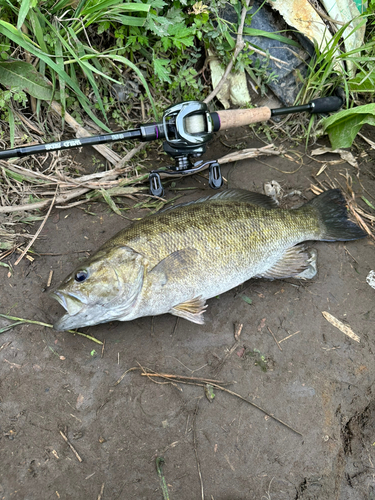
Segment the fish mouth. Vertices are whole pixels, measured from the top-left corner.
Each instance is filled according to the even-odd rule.
[[[85,304],[77,297],[71,294],[66,293],[59,291],[55,291],[50,294],[51,298],[55,299],[66,310],[66,314],[56,321],[53,326],[55,330],[59,331],[63,331],[78,328],[85,325],[85,321],[81,319],[85,317]]]
[[[50,294],[51,297],[59,302],[59,304],[67,311],[68,315],[73,316],[79,313],[84,308],[85,304],[76,296],[59,291],[55,291]]]

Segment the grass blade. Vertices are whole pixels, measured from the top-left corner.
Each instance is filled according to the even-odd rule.
[[[17,29],[20,30],[23,24],[30,9],[30,0],[22,0],[21,5],[19,11],[17,23]]]
[[[278,34],[273,32],[269,32],[253,28],[249,28],[245,27],[243,30],[243,33],[250,36],[264,37],[276,40],[277,41],[290,45],[300,48],[300,44],[282,35],[278,35]]]
[[[6,325],[11,328],[18,325],[27,323],[28,324],[33,324],[42,326],[50,328],[53,328],[53,325],[33,320],[31,320],[10,316],[11,315],[0,314],[0,316],[9,320],[15,321],[17,323],[10,325]],[[99,340],[93,337],[86,334],[84,334],[75,330],[68,330],[69,333],[71,333],[86,337],[94,342],[102,345],[103,343]],[[0,333],[2,333],[1,330]]]
[[[65,116],[66,104],[66,91],[65,93],[66,86],[65,79],[58,75],[59,86],[60,90],[60,99],[62,110],[62,129],[64,129]],[[60,68],[62,73],[64,71],[64,63],[63,59],[62,44],[58,38],[55,45],[56,51],[56,63]]]
[[[81,105],[86,113],[93,119],[96,124],[109,133],[112,131],[91,111],[92,105],[80,89],[78,85],[70,78],[66,72],[62,72],[59,66],[51,59],[50,55],[43,52],[40,49],[32,40],[25,35],[20,34],[10,23],[0,20],[0,32],[5,36],[35,56],[43,60],[50,68],[64,79],[66,83],[75,93]]]
[[[105,0],[101,2],[96,2],[92,5],[86,8],[82,9],[81,15],[86,16],[93,14],[97,12],[104,13],[108,12],[108,8],[114,5],[128,11],[145,12],[149,12],[151,6],[150,4],[134,3],[133,4],[129,3],[124,4],[120,4],[119,0]]]
[[[121,211],[120,210],[112,199],[110,195],[105,189],[101,189],[100,192],[103,197],[103,198],[109,206],[117,215],[121,215]]]

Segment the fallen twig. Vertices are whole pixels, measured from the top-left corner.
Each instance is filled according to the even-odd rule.
[[[289,335],[281,340],[280,339],[279,344],[284,341],[290,338],[299,333],[301,332],[299,331],[298,331],[294,333]]]
[[[4,206],[0,207],[0,213],[10,213],[22,211],[37,210],[41,209],[45,207],[50,203],[51,199],[47,199],[40,202],[31,203],[23,205]],[[60,194],[62,195],[57,196],[55,200],[56,204],[65,203],[70,200],[81,196],[91,190],[89,188],[85,188],[83,189],[79,189],[73,190],[68,193]]]
[[[250,0],[245,0],[245,4],[243,7],[241,14],[241,18],[238,30],[236,43],[234,52],[230,62],[227,67],[221,79],[218,84],[213,91],[208,95],[204,101],[205,103],[209,103],[221,90],[232,69],[234,63],[237,58],[238,54],[243,50],[245,44],[242,36],[244,24],[249,6]]]
[[[272,336],[280,351],[282,351],[282,349],[280,345],[279,346],[279,342],[276,338],[274,334],[271,329],[267,326],[268,329]]]
[[[215,376],[216,375],[220,372],[224,365],[227,360],[239,346],[241,344],[237,340],[225,355],[214,371]]]
[[[42,230],[51,212],[53,206],[56,199],[57,191],[57,189],[54,197],[51,203],[47,213],[43,221],[34,236],[30,241],[19,257],[14,264],[15,266],[19,264],[19,263],[26,254],[33,244]]]
[[[200,397],[197,402],[196,407],[194,413],[193,422],[192,427],[193,425],[193,440],[194,450],[196,458],[198,473],[200,481],[201,491],[201,496],[202,500],[204,500],[204,495],[203,480],[200,465],[197,448],[196,427],[196,418],[198,413],[199,405],[201,398],[202,397]]]
[[[49,273],[48,279],[47,281],[46,288],[49,288],[51,285],[53,273],[53,269],[51,269]]]
[[[228,393],[246,402],[274,420],[280,423],[297,434],[302,436],[302,434],[284,422],[262,408],[249,400],[238,394],[226,388],[221,385],[211,381],[202,383],[203,380],[210,380],[208,379],[201,379],[201,381],[190,381],[190,377],[186,377],[177,375],[165,374],[156,373],[151,370],[146,369],[142,368],[143,372],[141,375],[150,377],[158,377],[166,379],[170,381],[174,381],[180,383],[186,384],[193,385],[205,386],[205,383],[209,383],[214,387],[220,390]],[[129,371],[135,369],[135,368],[128,370]]]
[[[9,346],[12,342],[13,341],[8,341],[10,342],[7,342],[1,345],[0,348],[0,352],[3,348],[4,349]]]
[[[144,372],[140,375],[144,376],[155,377],[171,378],[185,380],[200,382],[205,384],[208,383],[226,384],[228,385],[230,383],[225,383],[224,381],[220,381],[206,378],[190,377],[179,375],[165,374]]]
[[[100,494],[99,492],[98,499],[96,500],[101,500],[102,498],[103,493],[104,491],[105,483],[103,483],[101,487]]]
[[[70,442],[65,434],[60,430],[60,434],[73,452],[80,463],[82,463],[83,460],[82,459],[79,455],[78,453]]]
[[[235,340],[238,342],[243,328],[243,324],[241,323],[237,323],[233,326],[235,327],[234,336]]]

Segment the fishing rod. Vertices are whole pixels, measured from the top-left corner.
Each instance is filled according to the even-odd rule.
[[[213,134],[221,129],[229,129],[266,121],[273,117],[292,113],[309,112],[313,114],[329,113],[338,110],[344,102],[338,95],[315,99],[304,105],[272,109],[267,107],[209,112],[207,104],[197,101],[187,101],[168,107],[164,112],[161,122],[156,122],[144,124],[135,129],[113,133],[29,146],[0,151],[0,160],[80,147],[114,142],[126,140],[138,140],[142,142],[148,142],[156,140],[164,140],[163,147],[164,151],[175,160],[175,165],[151,171],[149,175],[150,193],[155,196],[162,196],[164,192],[160,176],[166,177],[180,175],[190,175],[207,168],[209,169],[209,186],[214,189],[219,189],[223,182],[219,164],[216,160],[191,162],[193,158],[200,157],[206,150],[206,144],[213,138]]]

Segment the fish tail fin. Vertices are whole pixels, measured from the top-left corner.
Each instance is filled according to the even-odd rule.
[[[368,235],[358,226],[348,218],[348,213],[346,200],[339,189],[331,189],[321,194],[307,203],[306,205],[312,206],[317,210],[320,221],[322,225],[322,234],[320,239],[323,241],[344,241],[355,240]]]

